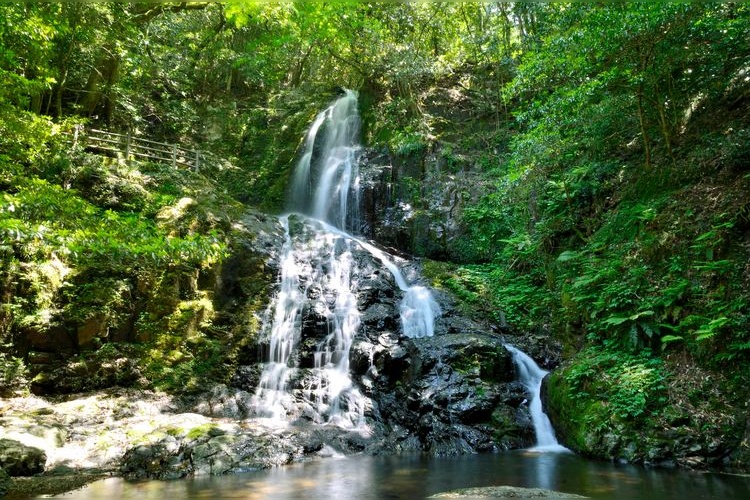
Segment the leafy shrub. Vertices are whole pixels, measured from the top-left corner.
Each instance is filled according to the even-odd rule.
[[[22,359],[12,356],[0,351],[0,397],[11,397],[28,390],[28,371],[26,366]]]
[[[645,416],[659,411],[667,401],[666,392],[666,377],[661,360],[647,352],[637,355],[630,355],[618,350],[605,347],[590,347],[583,351],[562,371],[560,376],[564,377],[570,390],[568,397],[586,407],[590,401],[599,401],[605,409],[598,417],[636,422],[642,422]]]

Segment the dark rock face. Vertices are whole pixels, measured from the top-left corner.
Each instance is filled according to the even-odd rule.
[[[0,439],[0,469],[4,469],[7,474],[11,476],[31,476],[44,471],[47,458],[43,450],[33,447],[27,446],[20,442],[8,439]]]
[[[31,383],[31,390],[36,394],[68,394],[88,390],[92,390],[102,387],[111,387],[117,385],[127,386],[136,384],[141,376],[136,361],[122,355],[115,358],[104,361],[97,359],[88,360],[84,359],[76,363],[61,364],[37,375]]]
[[[402,335],[399,306],[402,294],[392,275],[376,258],[357,244],[351,244],[351,250],[354,261],[351,278],[359,312],[359,328],[349,355],[352,380],[371,403],[364,413],[371,433],[363,446],[372,452],[424,451],[437,455],[452,455],[524,447],[534,443],[534,433],[526,405],[526,390],[516,382],[511,356],[503,345],[503,339],[488,327],[458,315],[450,295],[434,292],[443,312],[437,320],[433,337],[411,339]],[[303,424],[311,418],[305,407],[304,393],[317,383],[312,369],[315,349],[330,332],[330,314],[318,307],[311,305],[302,308],[300,338],[289,362],[297,367],[288,385],[300,408],[288,418]],[[307,277],[300,276],[300,285],[306,287],[308,297],[332,303],[337,292],[325,283],[307,283]],[[240,366],[232,382],[247,392],[254,392],[249,382],[258,380],[261,364]],[[314,230],[294,217],[290,222],[294,238],[315,238]],[[408,281],[413,282],[420,276],[418,266],[397,259]],[[312,269],[326,267],[326,259],[313,254],[306,256]],[[260,353],[268,350],[265,340],[260,343]]]
[[[514,370],[510,355],[498,337],[475,332],[451,333],[418,339],[402,339],[395,343],[393,334],[379,335],[377,343],[364,341],[359,344],[358,351],[370,349],[374,362],[367,373],[361,375],[364,385],[370,387],[368,394],[377,405],[373,417],[379,418],[389,431],[376,446],[384,450],[423,450],[435,455],[450,455],[516,448],[531,445],[534,439],[533,429],[525,407],[525,389],[514,381]]]
[[[302,458],[304,450],[295,436],[289,433],[277,434],[262,432],[262,429],[252,429],[237,433],[226,433],[219,429],[214,429],[204,435],[191,439],[165,438],[159,443],[131,448],[123,457],[120,472],[125,478],[133,480],[144,479],[174,479],[186,477],[196,474],[211,474],[215,475],[274,467],[287,464]]]
[[[480,176],[470,170],[462,169],[455,171],[447,166],[440,152],[428,151],[414,157],[399,158],[366,149],[360,160],[361,192],[360,231],[370,238],[374,238],[386,246],[395,248],[413,255],[460,260],[461,256],[456,254],[456,242],[465,234],[460,219],[463,208],[472,197],[482,192],[477,186],[483,182]]]

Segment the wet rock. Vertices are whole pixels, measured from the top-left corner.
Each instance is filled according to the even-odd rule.
[[[376,351],[382,351],[382,346],[377,346],[365,341],[361,341],[353,344],[350,353],[350,368],[355,373],[366,374],[370,371],[375,354]]]
[[[175,479],[185,477],[194,471],[189,459],[189,452],[180,448],[174,443],[167,442],[150,445],[143,445],[132,449],[125,453],[120,471],[124,478],[133,480],[146,479]]]
[[[196,465],[196,472],[206,474],[223,474],[231,471],[236,462],[236,457],[232,453],[232,448],[236,441],[235,436],[226,435],[215,437],[204,443],[196,445],[192,450],[192,459]]]
[[[250,340],[257,337],[259,324],[262,320],[261,314],[273,292],[273,287],[276,282],[280,251],[284,238],[283,228],[277,218],[250,211],[243,218],[232,225],[229,248],[230,256],[223,261],[219,270],[211,275],[202,285],[213,291],[213,305],[216,312],[216,323],[220,324],[237,335]],[[239,352],[240,359],[257,359],[257,342],[243,342],[244,349]]]
[[[259,363],[254,365],[242,365],[237,368],[230,382],[230,386],[249,392],[255,391],[259,384],[262,367]]]
[[[12,476],[29,476],[40,473],[44,471],[47,458],[46,453],[41,449],[35,447],[27,446],[21,442],[9,439],[0,439],[0,468],[4,469],[6,473]]]
[[[251,412],[250,408],[252,395],[245,391],[218,384],[213,387],[208,391],[201,394],[200,398],[195,405],[195,411],[201,414],[209,417],[226,418],[237,420],[245,419],[249,417]]]
[[[12,480],[8,473],[0,466],[0,497],[3,497],[9,491],[13,484]]]
[[[427,498],[590,498],[584,496],[537,488],[527,488],[508,486],[494,486],[490,487],[468,488],[454,490],[433,495]]]
[[[308,444],[306,449],[303,444],[306,434],[303,432],[299,434],[288,432],[278,433],[259,427],[222,429],[211,427],[202,432],[190,432],[186,436],[168,437],[154,444],[137,446],[127,451],[121,460],[120,474],[129,479],[165,479],[178,478],[194,475],[216,475],[268,468],[287,464],[302,459],[306,450],[311,453],[323,446],[320,441],[317,446]]]
[[[503,346],[499,337],[476,332],[478,326],[473,324],[466,330],[473,333],[447,334],[417,339],[402,339],[396,344],[389,335],[382,339],[383,353],[376,357],[375,364],[379,376],[374,379],[375,388],[372,395],[378,404],[386,424],[394,430],[389,447],[396,448],[401,441],[417,439],[421,449],[435,455],[451,455],[517,447],[533,443],[533,429],[525,403],[525,390],[514,382],[514,370],[511,356]],[[412,429],[414,433],[398,436],[397,429]]]
[[[403,158],[382,154],[373,150],[365,150],[360,160],[361,192],[361,233],[378,240],[383,245],[400,249],[413,255],[441,258],[450,257],[459,262],[467,257],[459,252],[463,247],[460,243],[465,231],[460,222],[463,206],[477,193],[483,191],[476,188],[484,182],[479,174],[470,168],[447,169],[442,156],[436,150]],[[415,184],[420,186],[418,200],[415,200],[414,189]]]
[[[511,403],[507,402],[496,407],[491,416],[493,438],[499,449],[506,450],[523,448],[534,442],[535,436],[532,423],[528,412],[523,409],[519,406],[515,408]]]
[[[77,361],[61,364],[38,374],[31,382],[31,390],[34,394],[43,395],[55,395],[91,391],[117,385],[128,386],[136,384],[142,377],[136,360],[124,356],[106,360],[83,358]]]
[[[562,345],[559,341],[552,338],[549,332],[541,331],[531,334],[526,333],[522,335],[508,335],[508,342],[514,345],[523,351],[535,360],[540,367],[546,370],[551,370],[557,367],[562,362]]]
[[[400,328],[400,324],[397,313],[393,304],[375,303],[366,309],[362,315],[361,320],[364,326],[377,332],[381,332],[385,330],[396,331]]]

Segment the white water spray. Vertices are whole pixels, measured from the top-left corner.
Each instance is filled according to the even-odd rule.
[[[339,229],[355,228],[359,197],[359,179],[358,164],[360,148],[357,142],[360,124],[357,108],[357,94],[347,89],[344,95],[328,108],[317,115],[306,136],[302,155],[293,175],[289,205],[292,210],[308,215],[312,218],[328,222]]]
[[[535,431],[537,443],[531,450],[542,452],[570,452],[567,448],[559,444],[555,436],[554,430],[548,417],[543,411],[540,393],[542,381],[548,372],[540,368],[531,357],[513,346],[505,344],[506,349],[510,352],[518,372],[519,380],[529,392],[531,398],[529,402],[529,410]]]
[[[288,381],[292,372],[289,362],[298,328],[300,309],[303,303],[303,295],[300,290],[299,271],[292,249],[292,243],[289,233],[289,217],[281,217],[280,220],[285,230],[285,240],[281,250],[281,265],[280,289],[274,307],[268,359],[262,372],[254,403],[260,416],[268,417],[274,420],[282,420],[286,415],[286,411],[293,403],[291,395],[287,390]]]

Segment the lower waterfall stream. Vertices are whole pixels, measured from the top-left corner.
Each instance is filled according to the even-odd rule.
[[[531,397],[529,401],[529,410],[536,436],[536,445],[530,450],[542,452],[569,452],[569,450],[558,443],[551,423],[548,417],[543,411],[541,397],[541,386],[543,378],[548,372],[541,369],[531,357],[513,346],[505,344],[505,348],[510,351],[517,369],[519,380],[527,389]]]

